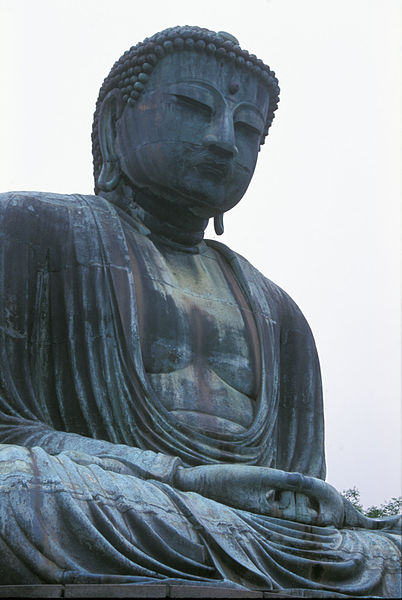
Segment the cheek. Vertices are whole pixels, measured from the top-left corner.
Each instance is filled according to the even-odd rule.
[[[149,180],[162,180],[168,175],[171,168],[171,155],[168,151],[165,144],[158,142],[152,142],[146,145],[138,147],[131,153],[129,163],[131,169],[146,175]]]
[[[238,165],[243,178],[251,178],[254,172],[257,161],[258,155],[259,145],[248,146],[240,145],[238,148],[238,154],[235,161]]]
[[[180,180],[185,177],[189,169],[188,164],[189,149],[186,150],[186,145],[171,142],[155,141],[129,149],[129,153],[125,161],[125,170],[127,175],[135,182],[139,184],[155,184],[175,188]]]

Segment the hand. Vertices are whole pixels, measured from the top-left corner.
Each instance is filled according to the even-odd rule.
[[[184,491],[194,491],[229,506],[269,516],[281,518],[309,524],[342,526],[344,516],[344,507],[342,496],[331,486],[324,481],[297,473],[290,473],[275,469],[243,465],[218,464],[187,468],[179,467],[174,480],[174,485]]]

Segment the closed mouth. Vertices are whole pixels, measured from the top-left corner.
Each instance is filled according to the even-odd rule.
[[[217,178],[222,179],[227,177],[230,171],[231,166],[228,162],[218,161],[211,161],[202,161],[195,166],[202,172],[208,175],[212,175]]]

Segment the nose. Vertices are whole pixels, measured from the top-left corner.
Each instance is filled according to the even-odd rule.
[[[202,141],[203,145],[220,157],[228,159],[233,159],[238,153],[238,149],[235,142],[235,136],[233,118],[229,110],[224,110],[221,115],[217,114],[210,124],[208,131]]]

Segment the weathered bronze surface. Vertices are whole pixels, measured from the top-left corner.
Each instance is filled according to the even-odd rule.
[[[279,591],[259,591],[233,588],[217,585],[210,585],[157,583],[153,585],[149,584],[72,584],[54,585],[50,584],[34,585],[19,585],[9,586],[0,584],[0,598],[24,598],[28,597],[45,598],[187,598],[197,598],[205,600],[207,598],[243,599],[248,598],[252,599],[273,598],[301,598],[306,597],[303,591],[293,590],[291,594]],[[320,597],[318,593],[315,597]]]
[[[355,511],[325,479],[323,408],[319,365],[313,337],[301,311],[287,295],[240,256],[222,244],[202,239],[209,219],[213,217],[218,234],[223,230],[223,214],[241,200],[252,177],[257,158],[277,105],[279,89],[274,73],[260,61],[242,50],[232,36],[184,26],[162,32],[127,52],[115,65],[100,92],[93,129],[95,196],[18,192],[1,194],[0,371],[0,584],[8,584],[207,584],[242,590],[298,590],[301,596],[399,596],[400,576],[397,519],[369,520]]]

